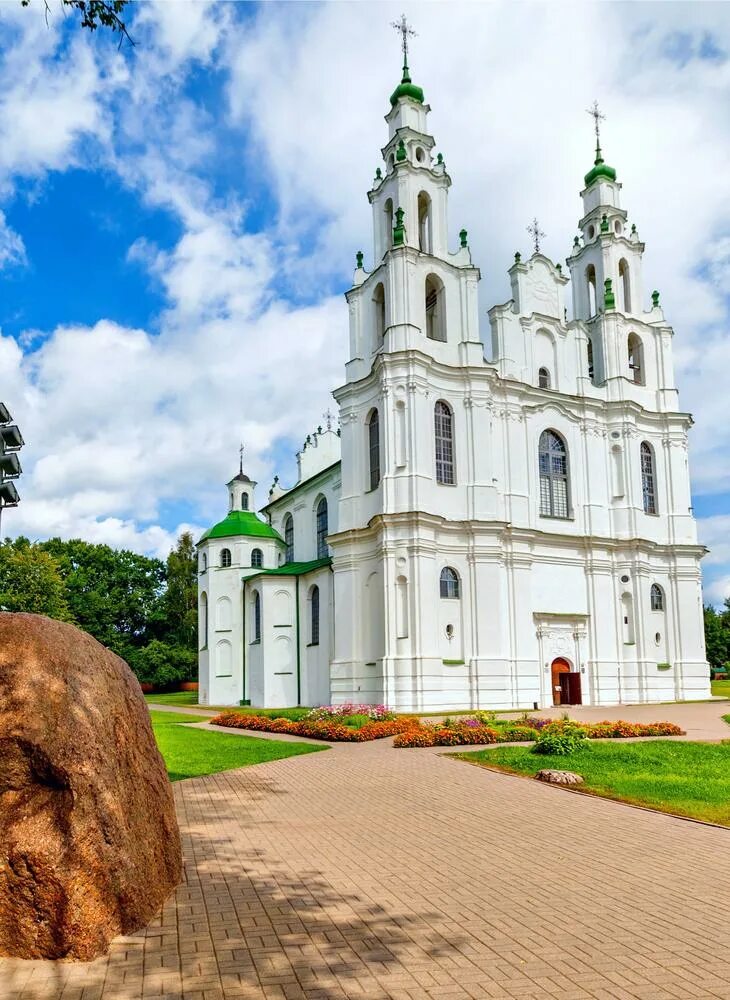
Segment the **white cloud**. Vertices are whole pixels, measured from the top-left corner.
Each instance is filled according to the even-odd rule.
[[[27,263],[26,249],[22,237],[9,226],[3,212],[0,209],[0,270],[15,265],[23,265]]]

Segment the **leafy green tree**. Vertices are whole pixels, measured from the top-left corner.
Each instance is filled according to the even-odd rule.
[[[166,569],[167,588],[164,597],[166,631],[165,640],[171,644],[195,652],[197,648],[197,560],[192,535],[185,531],[179,538],[176,545],[167,558]]]
[[[94,544],[77,539],[66,541],[56,538],[40,544],[57,562],[66,585],[67,600],[73,617],[79,626],[127,660],[134,649],[142,648],[153,639],[161,636],[164,618],[162,604],[165,580],[165,565],[159,560],[143,556],[128,550],[116,550],[104,544]]]
[[[141,683],[152,683],[158,690],[176,686],[183,681],[192,680],[196,677],[197,657],[195,651],[170,645],[154,638],[145,648],[133,651],[130,658],[130,664]]]
[[[129,0],[59,0],[62,10],[69,9],[76,13],[80,18],[80,26],[93,32],[100,27],[107,28],[114,34],[119,34],[120,46],[125,37],[131,44],[135,44],[129,35],[125,22],[121,16]],[[43,0],[45,16],[47,23],[51,10],[50,0]],[[20,0],[21,6],[26,7],[30,6],[31,0]]]
[[[712,669],[716,670],[722,668],[730,659],[730,616],[727,612],[719,613],[712,607],[707,606],[703,609],[706,651],[708,661]]]
[[[65,583],[57,560],[37,544],[31,544],[25,537],[0,544],[0,605],[4,610],[40,614],[66,621],[72,621],[72,616],[66,597]]]

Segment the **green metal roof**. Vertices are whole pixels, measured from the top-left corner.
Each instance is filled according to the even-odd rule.
[[[596,147],[596,156],[593,168],[585,175],[584,180],[586,187],[590,186],[593,182],[600,178],[604,178],[615,182],[617,174],[616,170],[605,163],[602,157],[600,146]]]
[[[392,106],[396,105],[399,98],[404,97],[409,97],[423,104],[424,92],[421,88],[413,84],[409,73],[408,66],[404,65],[403,70],[403,74],[401,82],[390,97],[390,102]]]
[[[294,562],[286,563],[278,567],[270,569],[263,569],[259,575],[296,576],[303,575],[314,570],[331,565],[332,561],[331,557],[324,558],[303,562]]]
[[[206,531],[200,539],[198,544],[209,539],[242,536],[272,538],[279,541],[283,541],[278,533],[268,523],[263,521],[252,511],[233,510],[221,521]]]

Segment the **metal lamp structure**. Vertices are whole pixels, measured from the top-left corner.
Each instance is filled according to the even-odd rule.
[[[23,438],[17,425],[13,423],[11,416],[5,404],[0,402],[0,544],[2,540],[2,534],[1,527],[3,510],[7,507],[16,507],[21,500],[13,481],[17,479],[22,473],[18,453],[24,444]]]

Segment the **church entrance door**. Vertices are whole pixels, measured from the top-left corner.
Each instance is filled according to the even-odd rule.
[[[563,692],[567,693],[561,680],[561,674],[570,674],[570,665],[568,661],[561,656],[553,660],[551,669],[552,681],[552,685],[553,705],[569,704],[569,700],[564,700]]]

